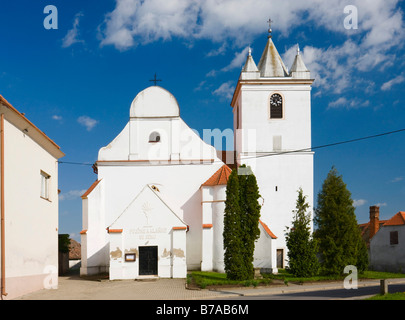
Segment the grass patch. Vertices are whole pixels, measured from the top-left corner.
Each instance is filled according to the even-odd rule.
[[[283,269],[279,269],[279,274],[263,274],[263,279],[258,279],[242,281],[228,280],[225,273],[193,271],[187,277],[187,285],[194,286],[204,289],[210,286],[243,286],[248,287],[252,286],[255,287],[261,285],[268,285],[274,282],[287,284],[291,283],[300,284],[312,282],[343,281],[347,275],[339,276],[317,276],[305,278],[296,277]],[[367,271],[359,275],[359,280],[372,279],[382,279],[405,278],[405,274],[399,273],[394,273],[370,271]]]
[[[188,276],[187,281],[188,285],[193,284],[200,288],[204,289],[209,286],[243,286],[248,287],[252,286],[255,287],[262,284],[269,284],[272,280],[267,278],[250,280],[240,281],[227,279],[226,274],[222,273],[213,272],[209,272],[193,271]]]
[[[402,293],[390,293],[383,295],[379,295],[381,294],[365,299],[368,300],[405,300],[405,292],[400,292]]]
[[[274,274],[264,275],[272,279],[277,279],[286,281],[297,282],[302,282],[302,283],[306,282],[329,281],[337,281],[345,279],[346,275],[338,276],[340,275],[332,275],[320,276],[322,275],[312,277],[304,278],[296,277],[287,271],[283,269],[279,269],[279,273],[274,275]],[[384,279],[401,278],[405,278],[405,274],[401,273],[378,272],[376,271],[365,271],[365,272],[358,274],[359,280],[364,279],[362,280],[371,279]]]
[[[364,273],[360,275],[360,278],[363,279],[382,279],[401,278],[405,278],[405,274],[401,273],[380,272],[376,271],[365,271]]]
[[[341,280],[345,278],[341,276],[326,276],[302,277],[297,277],[287,271],[283,269],[279,269],[277,274],[265,274],[264,276],[269,278],[272,279],[283,280],[286,285],[290,282],[299,283],[311,282],[324,281],[328,281]]]

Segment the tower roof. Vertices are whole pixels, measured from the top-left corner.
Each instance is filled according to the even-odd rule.
[[[228,178],[232,171],[227,165],[223,165],[220,169],[215,172],[206,182],[201,185],[204,186],[212,186],[223,185],[227,185]]]
[[[249,47],[249,52],[244,66],[242,70],[242,72],[255,72],[259,71],[252,57],[251,53],[251,49]]]
[[[290,74],[293,78],[310,79],[310,73],[305,64],[300,54],[299,48],[298,46],[296,56],[290,71]]]
[[[267,43],[260,60],[258,66],[260,73],[261,77],[287,77],[288,75],[287,69],[284,64],[273,42],[271,37],[269,37]]]

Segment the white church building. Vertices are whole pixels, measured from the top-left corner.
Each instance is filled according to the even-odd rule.
[[[111,143],[100,149],[96,163],[98,178],[83,196],[83,229],[81,233],[82,263],[80,271],[82,276],[108,272],[110,279],[133,279],[145,277],[185,278],[188,270],[218,271],[224,273],[223,250],[223,219],[226,195],[226,185],[231,169],[219,156],[221,152],[203,141],[180,117],[180,108],[173,94],[158,86],[151,86],[137,94],[131,105],[129,122]],[[255,246],[254,266],[273,273],[287,264],[285,236],[286,226],[291,225],[299,187],[303,190],[312,209],[313,203],[313,152],[309,151],[311,146],[311,86],[313,81],[298,51],[290,72],[286,68],[269,34],[267,45],[257,66],[250,52],[240,75],[231,104],[234,116],[234,155],[238,165],[246,164],[252,167],[258,181],[262,204],[260,226],[260,237]]]

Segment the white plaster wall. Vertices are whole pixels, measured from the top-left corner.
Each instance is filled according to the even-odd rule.
[[[242,162],[251,165],[256,176],[261,196],[260,200],[263,204],[261,211],[261,219],[269,228],[277,238],[272,249],[275,253],[277,249],[282,249],[287,252],[285,237],[286,226],[290,226],[293,218],[293,212],[296,208],[296,201],[298,197],[298,191],[300,186],[307,197],[307,201],[309,205],[308,213],[313,217],[313,154],[296,154],[294,153],[246,160]]]
[[[201,189],[203,197],[203,224],[213,224],[212,228],[204,230],[209,241],[205,242],[203,237],[203,248],[205,248],[205,256],[203,256],[204,266],[202,264],[202,270],[224,272],[224,260],[223,237],[223,220],[225,207],[226,193],[226,185],[217,185],[219,186],[202,187]]]
[[[373,237],[370,242],[370,268],[374,270],[392,272],[405,272],[405,228],[404,224],[399,226],[382,226],[379,230]],[[390,231],[398,231],[398,245],[390,245]]]
[[[53,278],[53,284],[57,286],[58,260],[58,169],[57,160],[22,131],[18,129],[5,119],[5,141],[4,145],[5,157],[5,204],[6,288],[12,297],[13,292],[25,293],[43,288],[45,277]],[[41,170],[51,176],[50,181],[49,200],[41,198]],[[23,279],[24,284],[19,282],[19,279]]]
[[[81,236],[81,241],[82,263],[80,271],[82,275],[89,275],[107,272],[109,264],[108,244],[109,238],[106,230],[104,204],[104,182],[102,179],[87,197],[87,199],[82,199],[82,204],[83,230],[87,230],[86,233]]]
[[[255,268],[261,268],[270,270],[274,271],[277,270],[276,265],[276,259],[273,257],[276,257],[276,252],[273,247],[276,240],[272,239],[270,235],[269,236],[260,223],[259,224],[260,236],[258,240],[257,240],[255,244],[254,259],[253,264]]]
[[[287,252],[284,234],[287,226],[291,225],[293,215],[299,190],[301,186],[310,206],[310,211],[313,217],[313,152],[308,152],[280,154],[262,157],[271,153],[311,148],[311,86],[307,84],[295,84],[286,82],[285,84],[264,84],[259,85],[243,84],[236,99],[235,106],[239,105],[241,129],[235,132],[235,147],[239,155],[240,163],[250,165],[255,174],[259,185],[259,190],[264,202],[261,212],[261,219],[278,238],[272,242],[274,255],[272,264],[275,263],[276,249],[282,249]],[[283,98],[283,119],[270,119],[270,98],[273,93],[280,93]],[[273,143],[275,135],[281,137],[281,150],[275,150]],[[236,129],[236,114],[234,110],[234,124]]]
[[[203,246],[205,253],[205,257],[203,254],[203,261],[205,262],[202,266],[202,271],[212,271],[225,272],[224,261],[223,233],[224,227],[224,221],[226,193],[226,185],[218,185],[220,186],[202,187],[203,201],[203,219],[207,219],[202,222],[205,223],[213,223],[213,228],[204,230],[208,242],[203,238]],[[275,240],[271,238],[259,223],[260,236],[255,245],[254,260],[253,264],[255,268],[276,269],[276,261]]]
[[[203,159],[208,160],[216,158],[217,160],[215,148],[203,142],[198,133],[187,126],[187,125],[180,117],[175,118],[132,118],[130,121],[116,138],[105,147],[100,149],[98,157],[98,161],[125,161],[129,160],[150,161],[153,165],[155,160],[179,160],[184,164],[189,164],[193,161]],[[161,141],[156,143],[149,143],[149,134],[155,131],[161,134]]]
[[[99,166],[99,177],[103,179],[105,190],[105,195],[104,199],[105,207],[105,227],[100,227],[100,232],[105,232],[105,228],[114,221],[117,216],[127,207],[129,203],[141,190],[147,184],[154,184],[170,199],[175,207],[179,208],[178,214],[180,218],[184,220],[189,227],[189,231],[187,234],[187,263],[190,268],[199,269],[201,260],[201,237],[202,231],[201,200],[200,188],[201,184],[210,178],[220,167],[222,163],[216,163],[212,165],[179,165],[157,166],[138,166],[132,165],[112,166]]]
[[[144,187],[142,191],[119,217],[111,224],[110,229],[123,229],[122,233],[110,233],[110,279],[132,279],[140,277],[139,272],[139,247],[144,246],[158,246],[158,276],[164,278],[169,278],[173,277],[182,278],[186,278],[186,230],[173,230],[173,227],[185,227],[185,225],[167,206],[167,204],[162,202],[148,187]],[[135,262],[126,262],[124,258],[126,253],[134,253],[138,256]]]
[[[154,184],[166,195],[172,200],[174,206],[179,208],[178,214],[189,226],[189,232],[187,232],[187,264],[189,269],[199,269],[201,262],[201,243],[202,229],[201,200],[200,186],[214,174],[223,164],[217,156],[214,148],[201,140],[198,134],[188,127],[180,117],[170,118],[131,118],[130,122],[116,138],[107,146],[99,150],[98,179],[102,179],[103,189],[103,196],[98,197],[90,194],[88,198],[94,197],[94,205],[88,204],[88,212],[96,212],[91,219],[97,220],[98,227],[93,228],[89,225],[87,251],[92,252],[92,246],[101,246],[92,243],[99,242],[106,233],[105,228],[112,223],[146,184]],[[153,131],[158,131],[162,133],[162,140],[157,143],[149,143],[149,134]],[[103,203],[104,213],[96,211],[96,202]],[[99,233],[90,240],[90,233]],[[153,161],[158,159],[162,161]]]
[[[241,129],[245,130],[256,129],[256,152],[269,152],[273,151],[273,136],[282,136],[282,150],[295,150],[311,147],[311,100],[310,93],[312,88],[308,85],[286,85],[254,85],[242,86],[238,102],[241,107]],[[284,115],[283,119],[270,119],[270,96],[274,93],[278,93],[282,95],[284,103]],[[248,146],[241,146],[239,141],[237,150],[247,152]]]

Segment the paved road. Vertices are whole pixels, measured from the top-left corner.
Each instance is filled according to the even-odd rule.
[[[136,281],[132,280],[110,281],[95,281],[81,278],[77,275],[63,277],[59,277],[58,289],[45,289],[22,296],[14,300],[190,300],[221,299],[225,300],[234,299],[250,299],[254,300],[265,299],[281,299],[285,300],[300,299],[342,299],[350,297],[357,297],[367,295],[373,295],[379,293],[379,280],[359,281],[359,288],[355,290],[344,290],[342,282],[324,283],[298,285],[261,287],[255,288],[225,288],[221,290],[186,290],[185,279],[159,279],[152,281]],[[393,279],[389,285],[390,291],[394,290],[405,291],[405,279]]]
[[[337,300],[346,299],[355,300],[359,299],[361,300],[367,297],[372,296],[379,294],[380,290],[379,284],[374,286],[367,286],[349,290],[345,289],[328,289],[312,291],[296,292],[292,293],[272,294],[250,295],[243,295],[232,297],[222,298],[218,298],[218,300]],[[389,287],[389,293],[405,292],[405,284],[391,284]]]

